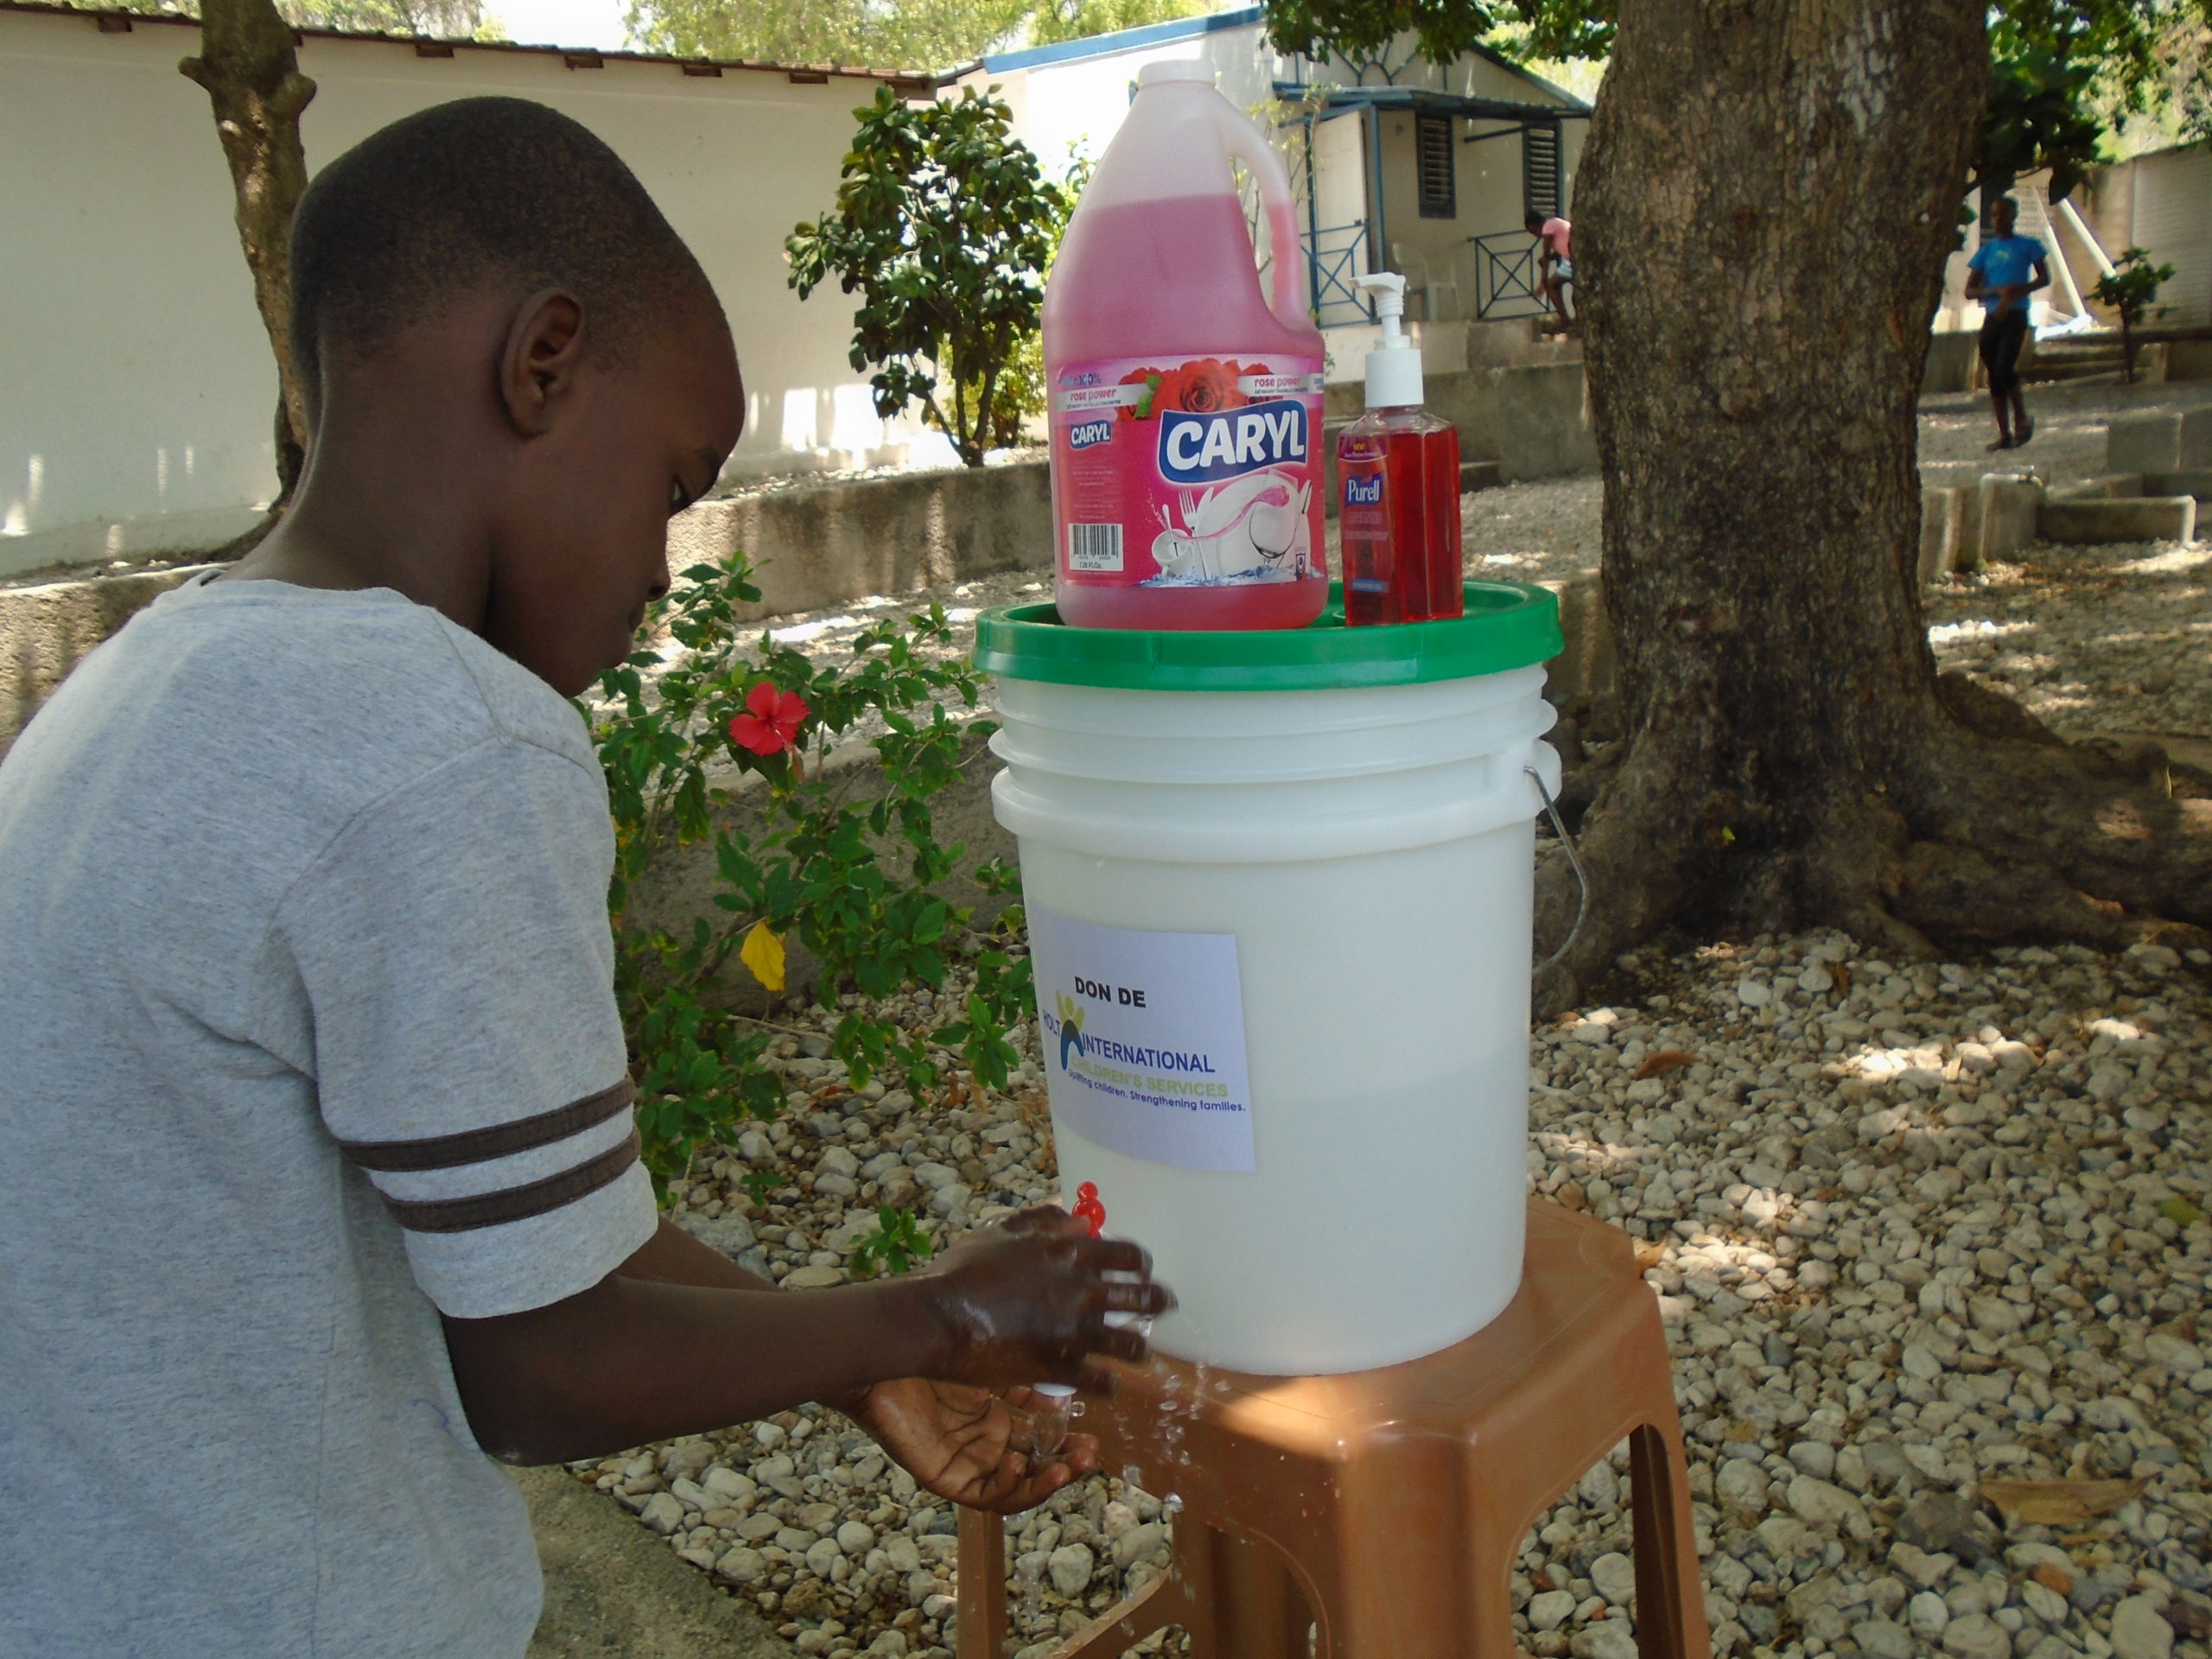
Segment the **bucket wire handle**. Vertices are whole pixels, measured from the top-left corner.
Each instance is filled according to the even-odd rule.
[[[1524,771],[1535,783],[1552,826],[1563,846],[1578,883],[1578,908],[1575,920],[1561,945],[1538,966],[1535,972],[1548,971],[1561,960],[1574,942],[1586,917],[1590,889],[1589,881],[1574,842],[1560,817],[1556,804],[1536,767],[1524,766]]]

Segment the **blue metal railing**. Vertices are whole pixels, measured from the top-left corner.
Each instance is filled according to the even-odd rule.
[[[1369,304],[1353,283],[1360,270],[1369,228],[1363,220],[1310,232],[1305,238],[1313,303],[1319,325],[1326,327],[1371,320]]]
[[[1549,304],[1539,288],[1539,244],[1522,231],[1469,238],[1475,251],[1475,315],[1484,321],[1542,315]]]

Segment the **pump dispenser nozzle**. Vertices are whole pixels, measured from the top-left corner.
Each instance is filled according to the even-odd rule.
[[[1357,287],[1372,296],[1382,330],[1381,346],[1366,355],[1365,401],[1368,408],[1417,406],[1423,401],[1422,362],[1418,347],[1402,329],[1405,279],[1401,273],[1384,271],[1361,275],[1355,279]]]

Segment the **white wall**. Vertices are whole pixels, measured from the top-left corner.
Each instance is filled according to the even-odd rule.
[[[0,574],[103,554],[203,545],[245,526],[273,491],[274,368],[232,224],[232,190],[204,92],[175,68],[200,46],[196,27],[140,18],[130,33],[101,34],[92,18],[0,11]],[[568,69],[560,54],[456,47],[452,58],[418,58],[411,44],[308,35],[300,64],[320,88],[302,124],[311,169],[398,116],[456,98],[490,93],[531,98],[574,115],[621,153],[701,259],[731,318],[748,389],[748,425],[732,472],[893,459],[912,429],[885,430],[849,362],[851,303],[832,286],[803,304],[786,287],[783,237],[831,204],[858,106],[874,94],[859,77],[798,86],[779,72],[727,70],[721,78],[686,77],[674,64],[607,59],[602,69]]]
[[[2128,245],[2140,245],[2152,252],[2152,263],[2174,264],[2177,272],[2162,288],[2153,308],[2156,322],[2200,325],[2212,321],[2212,144],[2201,143],[2133,157]]]

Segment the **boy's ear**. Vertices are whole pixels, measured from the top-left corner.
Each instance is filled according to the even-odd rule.
[[[549,288],[529,297],[518,309],[505,340],[499,367],[501,395],[511,423],[524,436],[538,435],[550,429],[560,407],[573,392],[585,349],[586,318],[582,302],[566,289]]]

